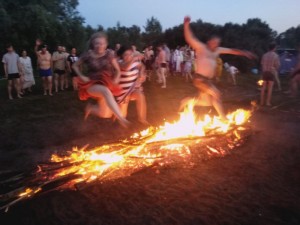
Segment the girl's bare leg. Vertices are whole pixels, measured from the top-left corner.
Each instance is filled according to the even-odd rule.
[[[110,110],[114,113],[116,117],[119,121],[122,126],[127,127],[128,127],[129,123],[122,115],[118,105],[115,100],[112,94],[108,88],[102,85],[94,85],[89,88],[88,88],[87,92],[92,96],[96,97],[97,98],[104,98],[106,103]]]

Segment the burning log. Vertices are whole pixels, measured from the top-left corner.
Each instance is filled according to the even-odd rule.
[[[147,168],[177,164],[189,164],[192,159],[191,155],[195,156],[195,160],[204,160],[214,157],[221,157],[227,155],[230,151],[244,142],[247,137],[251,134],[249,126],[245,125],[251,115],[248,111],[239,110],[229,115],[226,123],[221,121],[217,118],[212,118],[205,116],[203,120],[197,121],[194,114],[190,112],[183,114],[178,122],[173,124],[167,123],[163,126],[154,128],[154,126],[133,135],[128,139],[87,150],[86,146],[81,149],[76,148],[62,156],[56,155],[52,155],[50,163],[43,163],[38,166],[38,169],[24,177],[24,174],[19,174],[7,179],[5,184],[10,184],[16,181],[17,187],[14,184],[12,190],[0,196],[0,210],[7,209],[18,202],[31,197],[38,193],[45,193],[46,191],[59,190],[74,188],[81,190],[98,181],[102,182],[132,175],[138,171]]]

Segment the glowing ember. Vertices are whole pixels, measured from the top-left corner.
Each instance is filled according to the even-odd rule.
[[[261,86],[263,85],[263,80],[258,80],[257,83],[260,87]]]
[[[29,187],[26,187],[16,194],[19,198],[30,197],[36,193],[41,191],[46,185],[62,182],[56,189],[60,189],[84,186],[96,180],[103,180],[114,179],[130,175],[135,172],[143,168],[155,165],[163,166],[176,162],[189,162],[191,154],[190,146],[204,141],[203,137],[224,136],[229,133],[234,138],[226,144],[229,149],[233,149],[241,138],[240,132],[246,129],[242,126],[248,121],[251,115],[250,111],[239,109],[234,112],[227,115],[227,121],[223,121],[218,117],[212,117],[208,115],[198,116],[194,113],[194,101],[191,101],[182,113],[181,111],[179,120],[173,123],[166,122],[165,124],[157,128],[151,127],[138,133],[133,134],[130,138],[122,141],[97,147],[91,150],[73,148],[66,156],[52,155],[51,160],[52,164],[40,165],[33,177]],[[216,155],[225,155],[228,151],[222,147],[218,147],[204,144],[207,156]],[[0,208],[9,208],[15,201],[5,205]],[[37,176],[41,178],[39,182],[35,181]]]

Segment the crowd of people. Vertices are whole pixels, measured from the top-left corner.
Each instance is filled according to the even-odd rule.
[[[220,82],[220,77],[224,68],[230,76],[233,85],[237,85],[236,75],[240,72],[235,66],[222,61],[219,55],[230,54],[247,57],[251,60],[256,59],[255,55],[249,51],[220,47],[221,38],[213,35],[205,44],[197,39],[191,31],[189,17],[184,17],[184,35],[187,45],[171,49],[164,43],[154,47],[149,45],[140,53],[135,46],[124,46],[120,43],[116,44],[114,49],[108,48],[108,39],[104,32],[99,32],[92,35],[88,43],[88,49],[78,57],[76,48],[71,48],[69,54],[64,46],[58,45],[56,51],[51,54],[48,50],[48,46],[37,38],[34,49],[37,59],[38,74],[42,80],[43,88],[43,94],[51,96],[55,93],[69,88],[69,81],[71,77],[73,90],[78,91],[80,100],[95,99],[97,104],[87,104],[85,111],[85,119],[90,115],[94,115],[104,118],[114,118],[124,127],[128,127],[130,123],[126,118],[128,105],[133,100],[136,104],[138,121],[143,124],[149,124],[147,120],[147,107],[145,95],[143,91],[143,82],[154,79],[163,89],[167,87],[167,76],[181,76],[187,82],[191,82],[200,91],[196,99],[196,104],[202,106],[213,106],[222,119],[226,120],[225,112],[222,104],[220,92],[212,81]],[[3,57],[2,61],[4,65],[5,76],[8,81],[7,87],[9,99],[13,99],[14,89],[17,97],[21,99],[25,92],[32,92],[32,87],[35,83],[31,59],[27,54],[26,50],[22,50],[21,57],[16,53],[12,45],[7,45],[7,52]],[[278,89],[282,90],[278,76],[279,58],[275,51],[277,45],[271,44],[267,53],[263,55],[261,63],[263,84],[261,91],[261,105],[271,105],[272,92],[274,80],[278,85]],[[298,63],[292,74],[291,83],[289,92],[292,96],[296,96],[298,84],[300,80],[300,63]],[[184,107],[192,98],[187,98],[182,100],[180,108]],[[265,102],[265,93],[267,89],[267,96]]]

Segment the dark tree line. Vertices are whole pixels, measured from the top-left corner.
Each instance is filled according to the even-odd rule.
[[[83,44],[87,38],[86,28],[83,26],[84,20],[75,9],[78,5],[78,0],[1,0],[0,5],[0,30],[3,32],[0,36],[0,41],[1,49],[5,49],[5,45],[8,43],[12,43],[16,49],[20,50],[24,48],[32,51],[36,38],[43,40],[52,48],[61,42],[68,47],[74,46],[83,47]]]
[[[177,46],[182,46],[186,44],[183,35],[183,24],[175,26],[164,31],[159,21],[153,17],[147,20],[143,30],[138,26],[134,25],[130,27],[122,26],[119,21],[115,27],[110,27],[105,30],[101,25],[95,28],[84,24],[84,18],[77,12],[78,0],[0,0],[0,45],[1,53],[5,53],[5,47],[7,43],[12,43],[18,52],[26,48],[31,56],[36,37],[46,42],[52,52],[58,44],[64,45],[69,49],[74,46],[81,52],[85,49],[87,41],[91,34],[97,31],[105,31],[108,35],[111,48],[117,43],[129,45],[135,44],[140,51],[147,45],[154,45],[164,42],[168,44],[171,49]],[[222,39],[222,46],[249,50],[255,53],[260,57],[267,49],[269,43],[274,40],[284,48],[297,48],[300,40],[300,26],[291,28],[279,35],[264,22],[257,18],[253,18],[248,20],[245,24],[241,24],[227,23],[222,26],[205,22],[199,19],[190,24],[195,34],[200,40],[204,41],[211,35],[219,35]],[[237,61],[234,57],[225,56],[225,60],[230,60]],[[245,59],[239,59],[239,64],[245,64]]]

